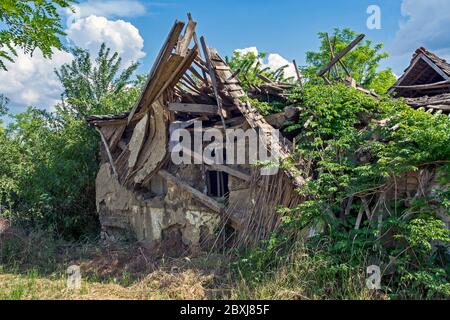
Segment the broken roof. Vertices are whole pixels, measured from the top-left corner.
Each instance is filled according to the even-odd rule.
[[[89,117],[88,121],[98,129],[114,170],[117,174],[120,182],[129,187],[137,187],[148,182],[168,161],[169,124],[175,119],[175,115],[191,121],[195,115],[201,115],[213,123],[221,122],[223,126],[227,127],[228,120],[243,116],[245,120],[252,128],[257,130],[266,147],[283,159],[289,157],[289,147],[282,141],[274,140],[272,133],[274,129],[255,108],[245,99],[246,95],[239,82],[237,76],[215,50],[207,46],[204,38],[198,39],[195,31],[196,23],[189,14],[188,24],[179,21],[175,22],[150,72],[145,86],[136,104],[130,112],[118,115]],[[283,170],[296,188],[303,186],[304,181],[293,168]],[[200,46],[203,52],[203,58],[200,52]]]
[[[410,65],[406,68],[404,73],[387,93],[401,97],[414,98],[418,97],[438,95],[446,93],[450,93],[450,65],[446,60],[442,59],[435,54],[422,47],[416,50],[412,58]]]

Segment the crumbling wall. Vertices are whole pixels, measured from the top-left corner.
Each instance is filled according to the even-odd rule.
[[[134,236],[138,241],[155,244],[165,243],[165,247],[172,243],[171,247],[177,246],[183,248],[170,248],[178,252],[184,249],[197,250],[201,244],[213,236],[220,219],[218,214],[205,207],[193,199],[189,193],[168,182],[163,187],[160,182],[155,185],[150,184],[150,190],[146,192],[133,192],[122,186],[111,172],[111,167],[109,163],[103,163],[100,168],[96,182],[96,201],[102,227],[102,239],[115,241],[128,234]],[[205,183],[200,166],[191,166],[180,167],[175,174],[184,177],[187,181],[191,180],[197,184]],[[156,175],[154,180],[158,181]]]

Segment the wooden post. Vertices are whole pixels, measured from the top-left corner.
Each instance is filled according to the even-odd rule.
[[[322,69],[318,72],[317,76],[321,77],[327,72],[343,57],[356,46],[359,42],[363,40],[365,36],[364,34],[361,34],[354,40],[345,48],[340,52],[336,55],[334,59]]]

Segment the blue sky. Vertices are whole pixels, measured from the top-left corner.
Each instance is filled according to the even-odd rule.
[[[175,19],[186,20],[186,13],[191,12],[198,25],[197,30],[199,35],[204,35],[209,45],[218,49],[223,56],[231,54],[233,50],[253,47],[273,55],[273,59],[268,64],[295,60],[303,65],[306,51],[316,50],[319,44],[317,37],[319,31],[331,31],[336,27],[349,27],[358,32],[365,33],[368,39],[385,44],[385,50],[391,53],[391,57],[382,63],[382,67],[392,67],[396,74],[400,75],[409,62],[412,54],[417,47],[423,46],[450,60],[450,0],[343,0],[339,1],[323,0],[258,0],[169,0],[165,1],[139,0],[81,0],[75,8],[75,12],[62,12],[68,43],[88,49],[95,55],[101,43],[105,42],[121,54],[125,64],[137,59],[141,64],[138,73],[147,73]],[[21,112],[29,105],[52,110],[52,106],[59,101],[61,87],[53,71],[73,58],[69,52],[56,51],[51,61],[44,59],[38,51],[33,57],[20,54],[15,64],[10,64],[8,73],[0,71],[0,93],[6,94],[11,100],[10,106],[11,112]],[[370,4],[381,8],[381,30],[368,30],[366,23],[369,16],[366,11]]]
[[[153,7],[149,4],[149,15],[130,20],[138,27],[146,41],[145,47],[148,57],[144,61],[144,66],[151,62],[158,47],[164,39],[175,18],[184,19],[189,10],[198,23],[198,32],[206,37],[209,45],[216,47],[223,55],[230,54],[234,49],[255,46],[262,51],[279,53],[288,60],[296,59],[300,63],[304,62],[305,52],[317,48],[319,44],[317,37],[319,31],[332,31],[334,27],[349,27],[359,32],[364,33],[372,40],[388,44],[393,41],[401,16],[400,12],[401,0],[372,1],[360,0],[333,1],[329,0],[304,1],[294,0],[262,0],[258,1],[252,0],[207,1],[202,0],[169,1],[167,4]],[[366,26],[368,15],[366,11],[369,5],[377,3],[382,11],[382,30],[368,30]]]

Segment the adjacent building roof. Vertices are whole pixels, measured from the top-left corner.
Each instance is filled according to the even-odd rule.
[[[418,97],[439,95],[441,94],[450,93],[450,65],[446,60],[442,59],[435,54],[422,47],[416,50],[410,64],[404,73],[392,87],[388,92],[398,97],[414,98]]]

